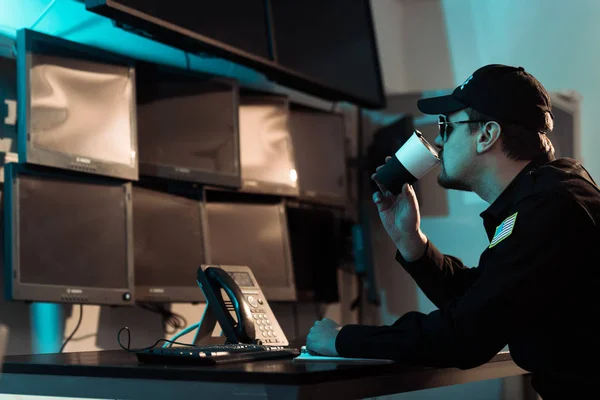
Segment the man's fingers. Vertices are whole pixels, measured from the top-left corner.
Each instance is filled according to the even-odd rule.
[[[372,173],[371,178],[377,185],[382,194],[387,194],[388,191],[386,189],[384,185],[379,182],[376,178],[376,174],[373,174]]]

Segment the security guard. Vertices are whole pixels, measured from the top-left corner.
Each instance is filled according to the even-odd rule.
[[[575,393],[594,393],[595,365],[600,354],[600,332],[594,327],[600,316],[598,265],[594,252],[600,245],[600,193],[594,181],[581,164],[570,158],[555,159],[553,146],[546,134],[554,128],[550,99],[542,84],[522,68],[495,64],[481,67],[449,95],[419,100],[418,107],[423,113],[439,115],[439,136],[436,141],[442,163],[438,181],[443,188],[475,192],[490,205],[481,215],[490,243],[482,253],[477,267],[467,269],[457,257],[442,254],[421,230],[418,203],[413,188],[407,184],[397,197],[382,187],[373,196],[383,225],[398,249],[396,259],[403,266],[438,309],[428,314],[410,311],[390,326],[340,325],[328,319],[315,322],[307,338],[307,348],[320,354],[370,358],[390,358],[402,363],[466,369],[484,364],[507,345],[516,364],[532,373],[532,387],[545,399],[579,398]]]

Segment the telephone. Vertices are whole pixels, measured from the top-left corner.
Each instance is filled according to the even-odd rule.
[[[211,265],[201,265],[197,273],[197,281],[207,300],[207,307],[214,315],[228,341],[233,344],[241,343],[280,346],[287,346],[289,343],[267,302],[249,266]],[[226,304],[225,295],[229,300],[231,305]]]

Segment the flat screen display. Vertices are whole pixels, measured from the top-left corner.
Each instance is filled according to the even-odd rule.
[[[249,266],[252,271],[260,288],[269,300],[293,300],[295,296],[293,273],[290,263],[290,255],[284,209],[280,204],[263,204],[207,202],[206,208],[209,251],[210,251],[210,264],[235,265]]]
[[[177,26],[207,37],[211,39],[259,57],[270,58],[266,2],[262,0],[226,0],[214,1],[166,0],[116,0],[116,2]]]
[[[137,160],[133,144],[132,125],[132,106],[133,86],[129,67],[59,56],[31,53],[29,75],[29,131],[31,144],[36,148],[118,164],[132,165]]]
[[[324,209],[301,208],[288,206],[286,210],[296,287],[299,300],[310,300],[330,303],[339,301],[339,293],[337,269],[341,262],[341,237],[339,221],[332,210]]]
[[[129,262],[128,264],[129,236],[127,218],[127,195],[122,184],[101,184],[82,181],[64,180],[32,175],[21,175],[17,181],[17,191],[18,249],[20,282],[24,284],[116,289],[128,288]]]
[[[290,130],[292,134],[299,187],[301,195],[311,198],[329,199],[338,202],[343,202],[346,198],[346,172],[344,124],[342,115],[318,111],[291,110],[290,115]]]
[[[201,213],[199,201],[170,193],[138,186],[133,186],[133,218],[135,249],[135,281],[136,287],[142,286],[162,289],[172,287],[192,287],[198,298],[202,300],[202,294],[197,286],[196,275],[199,265],[206,263],[203,241]],[[177,298],[177,292],[170,292],[168,297]]]
[[[178,76],[173,73],[151,72],[149,68],[147,72],[137,71],[137,113],[140,160],[142,174],[147,174],[150,170],[146,166],[170,169],[172,173],[180,172],[180,179],[203,183],[219,183],[219,176],[236,178],[238,185],[240,180],[237,87],[232,82],[215,79],[197,77],[184,74]]]
[[[293,152],[292,140],[289,128],[289,115],[286,101],[273,98],[255,99],[242,97],[239,112],[242,176],[243,186],[260,190],[269,191],[273,188],[283,191],[298,192],[297,175]]]
[[[385,104],[378,54],[373,26],[369,0],[306,0],[302,1],[292,0],[274,0],[270,2],[273,19],[274,45],[278,64],[302,74],[324,86],[331,88],[369,104]]]

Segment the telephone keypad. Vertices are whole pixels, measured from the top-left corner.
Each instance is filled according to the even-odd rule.
[[[259,304],[264,304],[264,301],[258,298],[252,296],[248,296],[248,301],[253,308],[251,309],[253,317],[262,337],[265,343],[277,343],[279,340],[276,335],[274,331],[270,320],[264,309],[259,308],[250,302],[255,301]]]

